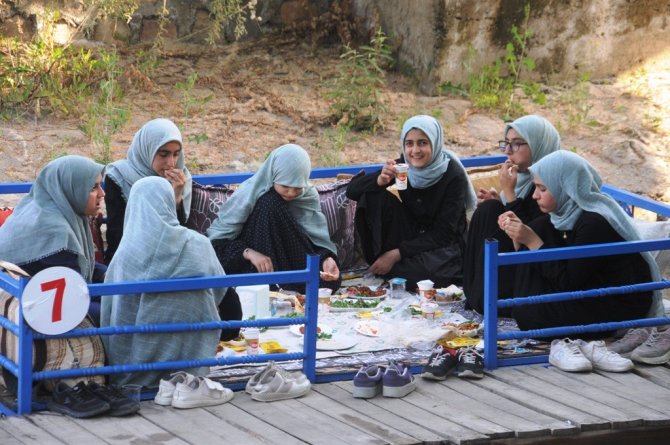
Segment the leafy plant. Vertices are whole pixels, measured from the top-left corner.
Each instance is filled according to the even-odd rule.
[[[589,89],[590,74],[586,73],[581,74],[577,83],[559,96],[558,100],[565,108],[565,114],[567,121],[568,128],[573,129],[587,122],[589,113],[592,107],[588,102],[590,96]]]
[[[111,144],[112,136],[120,130],[124,124],[128,122],[130,115],[129,107],[121,104],[124,93],[117,80],[122,73],[117,52],[101,52],[100,65],[105,71],[105,75],[100,84],[99,89],[86,113],[82,127],[82,131],[88,136],[95,146],[97,153],[94,157],[98,161],[105,164],[112,161]]]
[[[257,0],[250,0],[245,5],[243,0],[210,0],[210,14],[213,19],[213,24],[209,30],[207,40],[209,44],[213,45],[220,41],[223,27],[226,22],[231,21],[235,24],[233,30],[236,40],[246,34],[245,22],[247,14],[252,21],[261,21],[261,17],[256,15]]]
[[[524,14],[521,29],[514,24],[510,30],[512,40],[506,44],[504,57],[496,59],[492,64],[486,65],[476,72],[472,66],[472,61],[476,55],[476,50],[470,46],[466,59],[465,66],[469,74],[468,94],[476,108],[495,109],[501,110],[505,119],[513,118],[511,110],[515,110],[515,114],[522,114],[523,110],[520,102],[516,95],[516,89],[520,87],[524,94],[536,103],[543,105],[546,101],[546,96],[537,83],[529,81],[522,81],[522,74],[527,71],[533,71],[536,67],[534,59],[527,56],[528,42],[533,33],[527,28],[530,15],[530,1],[524,5]]]
[[[330,112],[338,125],[357,130],[370,130],[374,133],[379,128],[383,128],[382,116],[387,110],[382,97],[382,90],[385,86],[385,67],[391,66],[394,61],[390,54],[390,50],[386,42],[387,38],[379,28],[372,39],[369,46],[362,46],[359,50],[352,48],[347,44],[338,68],[338,74],[334,80],[331,89],[325,96],[331,100]]]
[[[202,111],[204,105],[205,105],[213,99],[213,95],[211,94],[204,97],[199,97],[193,94],[193,90],[196,84],[199,75],[194,70],[184,82],[177,82],[174,87],[179,91],[182,99],[182,104],[184,108],[184,112],[186,116],[192,116],[194,112],[198,112]]]

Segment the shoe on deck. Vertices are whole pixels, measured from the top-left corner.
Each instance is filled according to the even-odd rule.
[[[410,372],[408,367],[401,363],[397,363],[392,361],[386,369],[383,376],[383,386],[382,393],[384,397],[399,398],[403,397],[415,390],[416,386],[413,375]]]
[[[171,406],[174,392],[178,383],[183,383],[187,384],[194,380],[196,377],[183,371],[179,371],[172,374],[170,379],[168,380],[161,379],[159,383],[159,388],[154,400],[156,404],[164,406]]]
[[[108,414],[111,416],[125,416],[139,411],[141,406],[139,401],[132,400],[123,395],[117,388],[110,386],[100,385],[94,382],[90,382],[87,384],[89,391],[96,395],[96,396],[109,404],[111,408]]]
[[[423,369],[421,377],[425,379],[441,381],[446,379],[448,375],[452,373],[458,366],[458,360],[441,346],[438,346],[434,348],[432,353]]]
[[[457,375],[462,378],[482,379],[484,375],[483,370],[484,365],[483,358],[479,351],[473,347],[460,348],[457,355]]]
[[[267,402],[296,398],[306,395],[311,390],[311,384],[304,374],[300,373],[290,373],[280,368],[276,368],[276,372],[267,374],[254,388],[251,395],[253,400]]]
[[[352,394],[354,398],[372,398],[382,392],[382,381],[384,372],[382,368],[376,365],[364,366],[358,371],[353,380],[353,389]]]
[[[177,383],[172,400],[172,407],[185,409],[218,405],[228,402],[234,397],[233,391],[224,387],[219,383],[204,377],[197,377],[189,383]]]
[[[623,337],[607,346],[609,350],[616,353],[625,358],[631,358],[632,351],[645,342],[651,333],[651,328],[637,328],[629,329]]]
[[[580,348],[578,343],[567,338],[562,339],[556,339],[552,341],[550,349],[549,359],[549,363],[561,370],[568,372],[580,372],[591,371],[593,367],[591,362],[583,353]]]
[[[631,357],[634,361],[653,365],[664,364],[670,360],[670,329],[660,332],[655,328],[653,328],[649,336],[645,342],[633,350]]]
[[[264,367],[258,372],[251,377],[247,382],[245,389],[245,393],[252,394],[254,387],[269,374],[274,374],[276,371],[274,361],[269,361],[265,367]]]
[[[48,410],[77,418],[86,418],[95,416],[110,411],[110,405],[106,402],[98,397],[90,391],[85,383],[82,381],[71,387],[64,382],[58,382],[55,387],[52,393],[52,398],[47,404]]]
[[[597,341],[586,342],[582,340],[576,340],[583,355],[591,362],[593,369],[611,372],[626,372],[634,368],[633,362],[629,359],[622,356],[615,352],[608,350],[603,340]]]

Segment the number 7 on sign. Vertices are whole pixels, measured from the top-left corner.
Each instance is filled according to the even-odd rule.
[[[45,292],[56,289],[54,303],[52,309],[52,322],[57,322],[61,321],[62,317],[62,311],[63,297],[65,292],[65,288],[66,282],[64,278],[60,278],[52,281],[41,283],[41,290]]]
[[[35,331],[49,335],[55,335],[67,332],[78,326],[86,316],[90,305],[90,296],[86,282],[80,274],[73,270],[62,266],[55,266],[41,271],[34,275],[25,286],[21,299],[24,319]],[[53,302],[51,296],[53,291]]]

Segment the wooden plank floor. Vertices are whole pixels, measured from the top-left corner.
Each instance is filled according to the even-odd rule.
[[[417,377],[417,390],[402,399],[378,397],[366,400],[352,398],[350,381],[314,385],[310,393],[303,398],[269,403],[256,402],[243,392],[238,392],[230,403],[214,407],[182,410],[159,406],[150,401],[143,402],[140,414],[123,418],[101,417],[90,419],[75,419],[42,411],[25,417],[0,418],[0,444],[198,444],[224,442],[230,444],[491,444],[529,444],[534,443],[569,444],[667,443],[670,432],[670,366],[638,367],[633,372],[621,374],[597,372],[579,374],[565,373],[547,365],[529,365],[496,369],[480,380],[467,380],[451,377],[442,382],[425,381]]]

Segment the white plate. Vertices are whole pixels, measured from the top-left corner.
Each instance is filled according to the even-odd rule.
[[[327,351],[342,350],[349,349],[356,345],[359,341],[354,337],[347,337],[340,335],[335,334],[331,339],[317,340],[316,345],[316,350]],[[300,340],[300,346],[303,346],[303,340]]]
[[[374,296],[352,295],[347,293],[346,290],[348,288],[344,288],[344,292],[343,290],[341,295],[335,295],[335,297],[342,296],[347,299],[357,299],[367,301],[372,300],[376,298],[382,300],[389,296],[389,290],[385,288],[385,294],[378,296]],[[378,286],[366,286],[372,291],[376,291],[378,288]]]
[[[363,335],[374,337],[379,336],[379,326],[377,322],[373,320],[366,320],[358,322],[354,328],[355,331]]]
[[[300,328],[305,325],[291,325],[289,329],[291,333],[301,337],[304,335],[301,331],[300,333]],[[316,325],[320,328],[322,333],[327,334],[332,334],[333,331],[331,327],[325,324],[318,323],[320,324]]]

